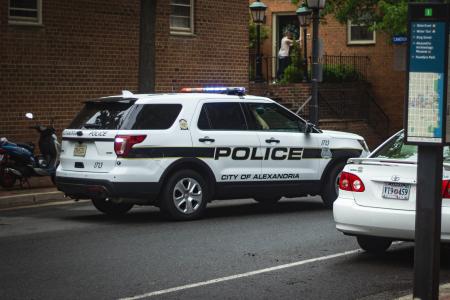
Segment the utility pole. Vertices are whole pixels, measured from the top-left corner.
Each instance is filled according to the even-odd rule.
[[[140,11],[140,28],[139,51],[139,62],[138,85],[139,93],[151,93],[155,92],[155,51],[156,29],[155,31],[156,23],[156,12],[157,0],[141,0]]]

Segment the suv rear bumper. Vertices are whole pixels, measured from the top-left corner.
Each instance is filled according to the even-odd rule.
[[[147,199],[149,203],[154,202],[160,191],[160,184],[153,182],[112,182],[108,180],[65,177],[56,176],[56,185],[58,190],[63,192],[68,196],[75,199],[113,198],[143,199]]]

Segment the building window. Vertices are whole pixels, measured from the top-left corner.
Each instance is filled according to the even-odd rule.
[[[41,0],[9,0],[9,15],[8,22],[11,24],[25,24],[38,25],[42,24],[42,5]]]
[[[171,0],[170,29],[171,33],[180,34],[193,34],[194,30],[193,29],[193,20],[194,0]]]
[[[375,44],[376,42],[376,32],[374,31],[369,30],[370,25],[362,24],[354,24],[350,21],[349,20],[347,25],[348,29],[348,43],[349,45],[368,44]]]

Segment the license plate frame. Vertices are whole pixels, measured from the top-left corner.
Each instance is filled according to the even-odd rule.
[[[411,185],[406,183],[385,183],[383,184],[382,193],[382,197],[383,199],[404,200],[409,200]]]
[[[77,145],[74,147],[73,156],[81,157],[85,157],[87,150],[87,145],[85,144],[79,144],[81,145]]]

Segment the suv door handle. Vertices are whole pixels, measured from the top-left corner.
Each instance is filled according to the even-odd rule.
[[[202,142],[215,142],[215,139],[214,139],[207,137],[203,137],[205,138],[200,138],[199,141]]]
[[[266,143],[278,143],[276,144],[280,143],[280,140],[275,139],[273,138],[269,138],[271,139],[266,139]]]

